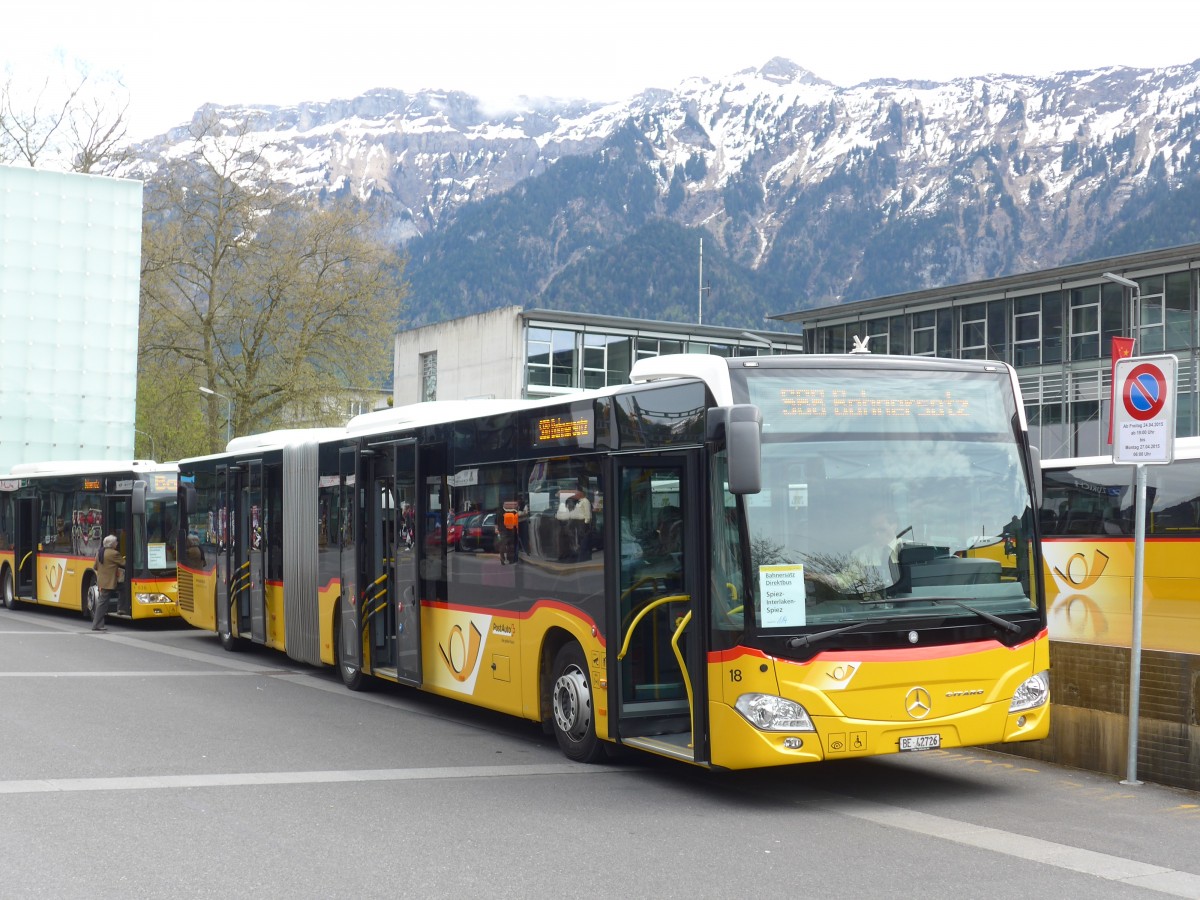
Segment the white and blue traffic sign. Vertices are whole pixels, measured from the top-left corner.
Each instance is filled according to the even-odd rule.
[[[1173,354],[1149,357],[1130,357],[1118,360],[1114,363],[1113,422],[1113,460],[1118,463],[1168,463],[1172,461],[1175,430],[1175,404],[1177,359]]]

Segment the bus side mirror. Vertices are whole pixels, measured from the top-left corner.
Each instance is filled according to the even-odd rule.
[[[758,407],[751,404],[741,404],[709,410],[708,435],[710,439],[717,440],[724,437],[728,461],[728,490],[735,495],[760,493],[761,489],[761,447],[762,415]]]
[[[131,514],[134,516],[144,516],[146,509],[146,482],[142,481],[135,481],[132,488],[131,495]]]

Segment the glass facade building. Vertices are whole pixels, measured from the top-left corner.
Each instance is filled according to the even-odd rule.
[[[638,359],[668,354],[697,353],[729,357],[803,352],[802,338],[798,334],[756,333],[680,323],[650,322],[599,316],[582,316],[555,320],[545,313],[529,313],[524,331],[525,339],[523,397],[546,397],[561,393],[628,383],[632,366]]]
[[[0,166],[0,421],[0,473],[21,462],[133,457],[136,386],[142,204],[142,184],[137,181]]]
[[[1174,354],[1178,359],[1177,436],[1200,434],[1200,393],[1197,389],[1200,338],[1197,311],[1200,294],[1200,245],[1190,245],[986,281],[786,314],[777,319],[803,324],[807,353],[849,352],[856,337],[868,337],[871,352],[1001,360],[1016,367],[1032,434],[1046,459],[1109,453],[1108,434],[1111,387],[1111,340],[1117,336],[1135,338],[1134,355]],[[1138,284],[1136,291],[1105,276],[1109,273]]]

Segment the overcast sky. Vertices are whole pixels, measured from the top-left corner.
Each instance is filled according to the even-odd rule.
[[[935,0],[695,0],[513,0],[509,2],[401,0],[346,0],[317,4],[278,0],[209,0],[195,5],[166,0],[127,0],[117,3],[73,0],[6,3],[0,31],[0,64],[19,84],[38,83],[55,70],[57,54],[87,63],[93,73],[118,73],[129,91],[131,137],[145,137],[189,120],[202,103],[283,105],[357,95],[374,87],[460,89],[498,103],[522,94],[618,101],[648,87],[672,88],[689,76],[719,77],[782,56],[837,84],[847,86],[876,77],[943,79],[990,73],[1033,75],[1117,65],[1156,67],[1190,63],[1200,56],[1200,5],[1193,0],[997,0],[991,3]]]

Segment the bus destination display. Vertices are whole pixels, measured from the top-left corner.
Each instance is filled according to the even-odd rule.
[[[844,389],[785,388],[779,391],[780,410],[783,416],[862,417],[909,418],[915,416],[940,417],[970,416],[970,401],[953,395],[952,391],[945,391],[943,396],[919,399],[908,397],[876,396],[865,387],[855,392]]]
[[[589,448],[594,447],[594,411],[588,406],[575,406],[569,413],[549,415],[533,419],[530,424],[530,443],[533,449],[553,448],[557,449],[574,447]]]
[[[879,373],[867,378],[849,378],[830,373],[804,378],[755,377],[747,379],[751,400],[762,409],[764,422],[772,423],[769,430],[779,433],[804,433],[833,431],[859,433],[1005,433],[1014,411],[1005,404],[1000,386],[1007,387],[1007,379],[971,373],[955,374],[934,379],[914,373]]]

